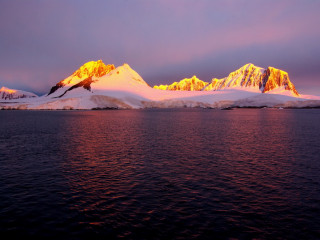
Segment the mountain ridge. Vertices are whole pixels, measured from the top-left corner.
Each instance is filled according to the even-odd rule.
[[[207,84],[208,86],[208,82],[205,82],[199,79],[194,75],[193,77],[189,78],[185,78],[178,82],[174,82],[173,84],[169,85],[164,85],[154,86],[155,89],[166,90],[186,91],[201,91]]]
[[[226,77],[221,79],[213,78],[210,84],[198,79],[200,81],[197,82],[195,87],[191,86],[185,87],[185,78],[179,82],[175,82],[170,85],[164,85],[154,86],[155,89],[166,90],[194,91],[215,91],[222,90],[226,88],[238,87],[245,88],[253,88],[261,91],[259,92],[265,93],[282,87],[286,90],[292,92],[293,95],[299,96],[299,94],[292,82],[290,81],[288,73],[279,69],[273,67],[269,67],[266,69],[258,67],[251,63],[249,63],[232,72]],[[197,88],[198,85],[206,85],[201,89]],[[188,81],[192,84],[194,82]]]
[[[290,81],[288,73],[271,67],[266,69],[254,66],[253,64],[248,64],[237,70],[229,74],[228,77],[221,79],[214,79],[210,82],[205,82],[199,79],[195,76],[183,79],[179,82],[175,82],[171,87],[163,85],[162,90],[156,89],[149,86],[138,73],[127,64],[116,67],[112,64],[106,65],[101,60],[96,62],[92,61],[83,65],[68,77],[62,80],[52,87],[49,94],[36,98],[24,98],[13,101],[4,101],[0,102],[0,109],[115,109],[168,108],[195,107],[208,108],[262,107],[285,108],[320,107],[320,97],[303,95],[299,96],[294,93],[294,86]]]
[[[217,91],[229,88],[233,88],[235,87],[247,89],[254,89],[263,93],[276,90],[284,91],[292,93],[292,95],[299,96],[299,94],[294,85],[290,80],[287,72],[273,67],[269,67],[266,69],[256,66],[251,63],[249,63],[232,72],[226,77],[221,79],[213,78],[210,82],[206,82],[194,76],[190,78],[184,78],[178,82],[174,82],[169,85],[156,85],[152,88],[160,90],[179,91]],[[61,97],[74,89],[81,87],[91,92],[91,85],[100,78],[108,74],[117,68],[112,64],[107,65],[101,60],[97,61],[91,61],[84,64],[80,67],[68,77],[59,82],[51,88],[47,96],[51,95],[61,89],[54,97]],[[124,64],[123,66],[128,66],[128,72],[132,70],[128,64]],[[142,84],[147,84],[140,76],[136,79],[142,79]]]

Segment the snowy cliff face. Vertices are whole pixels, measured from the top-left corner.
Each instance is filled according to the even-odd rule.
[[[88,62],[83,65],[71,75],[65,79],[59,82],[54,86],[53,86],[48,94],[48,96],[52,94],[53,94],[52,97],[58,97],[63,96],[66,92],[79,87],[82,87],[90,91],[90,87],[92,80],[93,77],[101,77],[107,74],[111,71],[115,69],[115,68],[114,64],[106,65],[101,61],[103,60],[99,60],[97,61],[92,61]]]
[[[179,82],[176,82],[170,85],[164,85],[154,86],[155,89],[168,90],[193,91],[213,91],[222,90],[228,88],[239,88],[252,89],[264,93],[277,90],[281,91],[285,91],[290,93],[295,96],[299,96],[299,95],[293,84],[291,82],[287,73],[281,70],[271,67],[266,68],[268,69],[261,68],[250,63],[245,65],[239,69],[231,73],[226,77],[222,79],[213,78],[211,83],[204,82],[194,77],[190,79],[184,79]]]
[[[29,92],[18,90],[11,89],[4,87],[3,86],[0,90],[0,99],[7,100],[17,99],[22,98],[30,98],[39,97],[36,94]]]
[[[164,85],[154,86],[155,89],[166,90],[186,91],[200,91],[204,89],[204,87],[208,85],[208,82],[205,82],[199,79],[195,76],[191,77],[193,78],[186,78],[182,80],[179,82],[174,82],[173,84],[169,85]]]
[[[232,87],[259,88],[260,90],[260,83],[263,78],[264,70],[263,68],[257,67],[252,64],[247,64],[235,71],[230,73],[227,78],[219,79],[213,78],[211,83],[205,88],[206,91],[215,90],[221,90],[225,88]]]
[[[295,87],[291,82],[287,73],[281,70],[271,67],[269,67],[266,69],[255,66],[252,64],[248,64],[235,71],[230,73],[228,77],[221,79],[212,79],[212,81],[205,89],[206,91],[215,90],[221,90],[230,87],[237,87],[259,89],[263,93],[268,92],[273,90],[282,89],[290,91],[294,95],[298,96],[299,95]]]
[[[264,71],[264,77],[262,81],[261,89],[263,89],[262,93],[266,92],[282,87],[286,90],[288,90],[292,92],[296,95],[298,96],[299,95],[295,87],[291,82],[287,73],[281,70],[273,68],[274,67],[268,67],[268,69]]]

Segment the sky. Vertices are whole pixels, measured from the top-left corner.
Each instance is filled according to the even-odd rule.
[[[142,76],[149,85],[166,84],[195,75],[202,80],[210,82],[212,78],[223,78],[233,71],[248,63],[265,68],[272,66],[286,71],[299,92],[305,94],[320,95],[320,1],[316,0],[201,0],[53,0],[0,0],[0,86],[30,91],[40,94],[47,93],[52,86],[70,75],[86,62],[101,59],[104,63],[118,66],[127,63]]]

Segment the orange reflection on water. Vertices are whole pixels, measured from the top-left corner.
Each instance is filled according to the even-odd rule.
[[[288,140],[292,134],[290,113],[269,109],[243,109],[230,111],[203,110],[123,111],[75,112],[75,121],[68,121],[68,141],[62,147],[67,154],[64,168],[70,189],[72,208],[87,218],[85,223],[91,226],[103,226],[111,222],[117,228],[142,224],[148,225],[149,220],[160,224],[158,218],[166,211],[166,217],[174,215],[177,222],[181,220],[178,216],[185,216],[196,219],[205,217],[208,225],[217,213],[227,216],[233,210],[235,219],[240,213],[260,213],[266,210],[271,211],[275,205],[284,205],[283,199],[289,198],[283,188],[283,180],[290,184],[291,159],[294,154]],[[208,203],[215,204],[211,209],[207,207]],[[196,214],[194,206],[198,206]],[[277,184],[281,180],[282,184]]]
[[[141,124],[139,116],[136,111],[91,111],[92,112],[83,112],[81,117],[77,112],[77,125],[70,121],[68,125],[72,148],[68,142],[66,150],[65,170],[70,174],[65,175],[69,178],[68,184],[71,190],[74,194],[74,208],[83,213],[93,211],[99,208],[107,209],[114,207],[112,204],[109,206],[104,206],[105,202],[120,199],[124,196],[118,194],[120,184],[123,191],[130,191],[135,185],[130,178],[135,175],[135,169],[139,164],[140,158],[144,156],[139,144],[138,131],[137,125]],[[106,126],[104,116],[108,115],[108,123]],[[122,119],[120,125],[118,117]],[[111,117],[116,112],[117,116]],[[78,199],[79,195],[85,196]],[[90,222],[90,224],[95,224],[95,222]]]

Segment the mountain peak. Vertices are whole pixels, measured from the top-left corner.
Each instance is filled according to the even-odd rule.
[[[54,86],[53,86],[48,94],[49,95],[57,91],[58,89],[63,87],[67,85],[72,86],[78,84],[82,81],[86,80],[87,79],[91,79],[92,82],[92,77],[101,77],[107,74],[111,71],[115,69],[115,66],[112,64],[107,64],[109,65],[104,64],[102,60],[97,60],[99,61],[90,61],[84,64],[70,76],[59,82]]]
[[[252,68],[256,67],[253,63],[248,63],[246,64],[239,69],[242,69]]]
[[[294,95],[299,96],[297,91],[294,86],[289,79],[289,76],[287,72],[277,69],[273,67],[269,67],[266,69],[258,67],[251,63],[248,63],[237,70],[229,74],[228,77],[221,79],[212,79],[211,84],[207,86],[205,90],[219,90],[230,87],[237,87],[252,88],[259,89],[263,93],[269,92],[269,91],[281,88],[291,91]]]
[[[126,63],[116,68],[113,64],[105,65],[101,59],[97,61],[92,61],[88,62],[83,65],[71,75],[53,86],[47,96],[51,95],[51,97],[58,98],[64,96],[67,94],[69,95],[75,89],[83,89],[87,90],[91,93],[96,90],[100,90],[112,88],[127,87],[130,85],[140,85],[138,84],[149,86],[142,78],[137,72],[136,72]]]
[[[77,70],[72,74],[72,76],[80,78],[96,77],[100,77],[106,74],[112,70],[116,68],[115,67],[113,64],[108,65],[104,64],[102,60],[97,60],[99,61],[91,61],[84,64]]]
[[[263,80],[262,85],[263,83],[263,93],[270,91],[277,88],[282,87],[286,90],[292,91],[295,95],[299,96],[299,94],[295,88],[295,87],[290,81],[288,73],[282,70],[277,69],[273,67],[268,67],[265,71]]]

